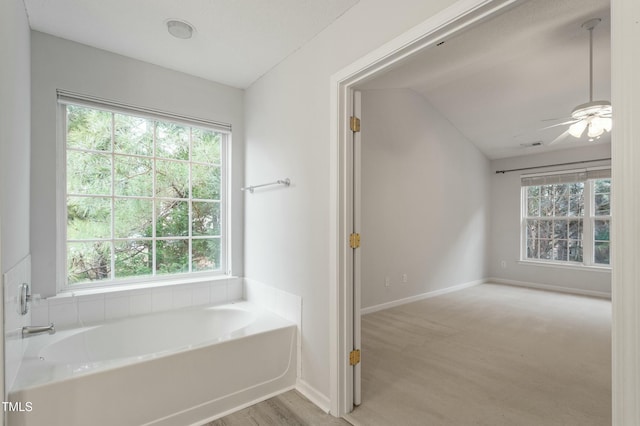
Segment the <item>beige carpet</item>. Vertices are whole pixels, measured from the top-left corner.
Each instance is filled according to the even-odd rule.
[[[362,390],[363,402],[347,419],[358,425],[430,425],[589,426],[611,425],[611,304],[608,300],[485,283],[476,287],[363,316]]]

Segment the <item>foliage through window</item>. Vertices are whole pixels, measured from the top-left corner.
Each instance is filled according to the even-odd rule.
[[[228,134],[218,130],[199,127],[72,104],[66,104],[63,109],[66,123],[65,141],[66,163],[66,259],[68,284],[90,283],[204,271],[223,271],[224,254],[223,197],[223,154]]]
[[[610,206],[611,180],[608,176],[609,171],[594,173],[607,178],[589,178],[586,173],[572,175],[568,178],[523,178],[523,259],[601,266],[609,265],[610,240],[609,235],[611,216]],[[559,180],[555,183],[546,183],[550,180]]]
[[[594,180],[594,216],[593,220],[594,238],[594,262],[597,264],[610,264],[610,233],[611,211],[610,199],[611,191],[611,179]]]

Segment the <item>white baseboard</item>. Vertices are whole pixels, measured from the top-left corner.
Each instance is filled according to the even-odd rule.
[[[497,278],[489,278],[484,282],[499,284],[538,289],[550,291],[595,297],[607,299],[611,299],[611,293],[589,290],[558,286],[536,283],[512,280]]]
[[[361,309],[360,312],[363,315],[390,308],[421,300],[422,300],[464,289],[479,285],[488,281],[485,279],[478,280],[469,282],[442,289],[420,294],[413,296],[384,303]]]
[[[295,389],[300,392],[300,393],[326,413],[329,413],[331,404],[330,403],[330,399],[303,380],[298,378]]]

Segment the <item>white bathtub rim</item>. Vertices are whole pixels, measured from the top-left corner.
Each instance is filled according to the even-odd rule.
[[[151,322],[143,331],[152,331],[154,318],[161,318],[157,326],[165,326],[168,317],[178,316],[177,320],[182,320],[192,312],[200,316],[203,311],[227,311],[240,312],[250,321],[231,329],[227,328],[214,334],[209,339],[200,339],[201,335],[197,335],[188,343],[183,342],[171,347],[129,355],[121,355],[106,358],[68,362],[67,365],[93,364],[98,365],[103,362],[111,362],[121,360],[141,361],[154,359],[161,355],[175,353],[179,351],[193,349],[211,344],[220,343],[244,336],[242,330],[255,328],[256,320],[265,315],[265,311],[258,306],[246,303],[191,307],[156,313],[151,313],[106,321],[85,326],[63,329],[54,336],[45,335],[39,336],[34,336],[35,349],[30,350],[28,355],[32,358],[40,357],[49,359],[55,364],[65,364],[64,360],[58,360],[56,355],[48,352],[60,343],[72,338],[78,334],[89,333],[94,329],[99,332],[103,327],[118,335],[118,327],[130,327],[136,324],[128,324],[142,321]],[[186,333],[191,331],[191,324],[185,324],[184,329]],[[254,332],[248,334],[257,334],[260,328]],[[267,318],[268,321],[274,322],[272,318]],[[206,324],[207,317],[204,322],[199,324]],[[142,336],[141,340],[148,336]]]
[[[243,301],[238,301],[220,305],[206,305],[188,307],[170,311],[150,313],[136,316],[110,320],[80,327],[64,327],[53,335],[46,335],[29,337],[29,346],[25,353],[21,369],[9,393],[24,391],[59,382],[73,380],[79,377],[93,374],[97,374],[134,364],[171,356],[205,347],[266,333],[279,329],[296,326],[296,324],[254,303]],[[43,379],[37,370],[27,375],[23,369],[28,369],[30,365],[39,361],[39,354],[44,347],[83,332],[105,325],[131,320],[139,317],[160,316],[170,313],[213,308],[226,308],[231,306],[241,309],[248,309],[258,314],[258,324],[261,316],[274,319],[270,324],[261,323],[251,334],[241,335],[234,333],[228,333],[223,339],[219,338],[209,340],[195,344],[149,354],[99,362],[90,369],[85,371],[77,371],[70,374],[65,374],[53,379]],[[73,367],[70,363],[65,367]]]

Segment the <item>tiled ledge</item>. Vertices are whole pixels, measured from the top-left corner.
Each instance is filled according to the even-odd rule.
[[[65,293],[57,296],[32,303],[31,309],[32,319],[32,324],[47,324],[53,321],[57,327],[62,328],[101,322],[103,321],[192,306],[229,303],[243,298],[243,284],[241,278],[232,277],[228,278],[177,284],[163,283],[164,285],[151,288],[120,289],[113,292],[102,292],[82,291],[71,293]]]

